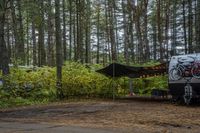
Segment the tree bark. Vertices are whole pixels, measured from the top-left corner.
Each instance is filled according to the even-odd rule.
[[[140,63],[143,62],[143,58],[142,60],[143,54],[143,46],[142,48],[143,44],[142,33],[141,29],[140,20],[141,9],[138,7],[137,6],[136,13],[136,18],[135,16],[136,22],[135,27],[137,32],[136,35],[137,33],[138,43],[138,50],[137,48],[138,56],[138,60]]]
[[[30,25],[29,20],[28,12],[27,11],[26,25],[26,63],[28,67],[30,64],[30,53],[29,55],[30,51],[29,40],[30,40],[29,35],[29,23]]]
[[[135,19],[135,13],[134,15],[135,11],[134,13],[135,7],[135,2],[136,1],[132,0],[133,1],[127,0],[129,15],[129,22],[130,20],[129,25],[129,33],[131,37],[130,42],[131,56],[133,62],[135,62],[135,58],[136,52],[135,51],[136,47],[134,43],[134,37],[133,30],[134,26],[133,28],[135,21],[134,17]]]
[[[114,24],[113,8],[113,2],[115,1],[111,0],[113,1],[109,1],[108,4],[108,12],[109,16],[108,14],[109,18],[109,34],[111,43],[111,47],[112,61],[115,62],[117,61],[116,45],[115,39]]]
[[[169,34],[168,36],[169,28],[169,23],[170,9],[169,10],[170,5],[170,1],[166,0],[168,1],[165,1],[165,50],[164,48],[165,52],[164,51],[165,55],[165,59],[168,60],[169,56],[168,54],[169,44]]]
[[[125,61],[128,66],[129,62],[129,51],[128,53],[129,45],[129,39],[128,30],[127,15],[127,8],[126,7],[128,6],[125,5],[125,1],[122,1],[123,15],[123,22],[124,36],[124,55]]]
[[[2,74],[5,75],[9,74],[9,65],[8,67],[9,62],[8,51],[6,47],[6,44],[4,38],[5,40],[4,36],[5,36],[4,32],[5,20],[6,6],[6,2],[8,1],[4,0],[2,2],[1,0],[0,13],[0,69],[2,69]]]
[[[144,16],[144,27],[143,25],[144,29],[143,35],[144,49],[144,57],[142,57],[146,60],[144,61],[149,61],[150,57],[150,50],[149,46],[148,33],[148,18],[147,13],[148,13],[147,9],[148,7],[148,3],[149,1],[148,0],[144,0],[143,2],[143,6],[144,10],[143,8]]]
[[[16,5],[14,4],[14,0],[12,0],[10,1],[11,11],[12,21],[15,41],[16,49],[15,48],[16,52],[16,59],[21,61],[18,63],[23,64],[25,63],[24,43],[24,39],[23,30],[22,20],[21,9],[20,0],[16,3],[18,7],[19,17],[18,19],[15,12],[15,9]]]
[[[69,10],[69,59],[71,62],[72,58],[72,35],[73,33],[72,28],[73,30],[72,21],[72,10],[73,12],[72,7],[72,0],[69,0],[69,8],[68,6]]]
[[[105,1],[105,17],[106,21],[105,19],[106,23],[105,21],[106,25],[106,40],[107,46],[106,44],[106,49],[108,53],[108,57],[110,63],[111,61],[111,57],[110,44],[110,40],[109,27],[109,17],[108,13],[109,15],[108,6],[108,1]]]
[[[22,63],[23,64],[25,64],[26,60],[25,62],[26,59],[24,41],[24,33],[23,28],[24,30],[23,25],[22,12],[21,3],[22,1],[21,0],[17,0],[17,4],[19,13],[19,19],[18,17],[19,23],[19,30],[18,28],[19,32],[19,37],[20,43],[18,49],[20,59],[21,57]]]
[[[188,0],[188,8],[189,12],[188,17],[188,51],[189,53],[193,53],[193,20],[192,5],[192,0]]]
[[[7,22],[8,21],[6,25],[7,32],[6,30],[7,34],[7,47],[8,53],[9,63],[11,63],[12,54],[12,50],[10,40],[10,29],[9,18],[7,18]]]
[[[85,54],[86,55],[85,59],[85,63],[91,63],[91,49],[90,51],[91,47],[90,39],[91,35],[91,1],[89,0],[87,0],[87,4],[86,9],[87,9],[86,14],[86,21],[85,26],[86,24],[85,31],[85,37],[86,35],[85,41],[85,45],[86,49]]]
[[[34,18],[32,15],[32,38],[33,52],[33,66],[37,66],[37,56],[36,52],[37,50],[36,43],[36,39],[35,26]]]
[[[55,57],[54,53],[55,55],[54,46],[55,46],[54,43],[54,37],[53,39],[54,33],[54,27],[53,29],[54,25],[53,18],[52,3],[52,0],[49,0],[48,3],[48,8],[49,6],[48,11],[48,16],[47,14],[48,20],[47,24],[48,30],[48,37],[47,41],[48,47],[48,53],[47,55],[48,59],[47,57],[48,66],[55,66]]]
[[[177,8],[176,10],[177,6],[177,1],[175,1],[177,0],[173,1],[173,11],[172,15],[173,13],[172,20],[172,45],[171,56],[176,55],[177,54],[176,49],[177,34],[176,27],[177,29],[177,24],[176,20],[177,16]]]
[[[62,1],[63,7],[62,11],[63,9],[63,57],[65,62],[67,59],[67,48],[66,35],[66,16],[65,12],[66,8],[65,3],[66,5],[65,0]]]
[[[40,67],[46,65],[46,53],[44,43],[44,25],[45,27],[44,22],[44,2],[41,0],[40,2],[39,0],[40,13],[40,17],[39,30],[38,45],[38,66]]]
[[[56,60],[57,76],[57,90],[58,96],[61,100],[63,98],[62,85],[62,62],[63,60],[62,55],[62,51],[61,36],[61,28],[60,21],[61,23],[60,14],[60,0],[55,0],[55,19],[56,35]]]
[[[160,58],[161,62],[164,58],[162,57],[164,57],[163,52],[163,45],[162,32],[161,23],[162,25],[161,14],[161,4],[160,0],[157,0],[157,23],[158,37],[158,41],[160,49]]]
[[[183,22],[184,36],[184,40],[185,54],[189,53],[188,52],[187,41],[187,36],[186,23],[185,9],[185,3],[186,5],[185,0],[183,0],[182,3],[182,8]]]
[[[96,33],[97,39],[97,56],[96,63],[99,64],[99,60],[100,56],[99,58],[100,54],[99,56],[100,48],[100,4],[98,4],[97,7],[97,35]]]
[[[153,22],[152,26],[153,30],[153,59],[156,60],[157,60],[157,31],[156,22]]]
[[[196,52],[200,52],[200,24],[199,26],[200,20],[200,1],[198,0],[197,1],[197,2],[196,6],[197,4],[196,9],[196,19],[197,17],[196,24],[196,41],[197,39],[196,43],[197,49],[196,47]]]

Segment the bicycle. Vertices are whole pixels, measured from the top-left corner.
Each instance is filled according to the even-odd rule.
[[[200,79],[200,61],[195,59],[194,57],[188,56],[190,58],[178,58],[178,62],[177,65],[173,66],[173,68],[169,71],[170,79],[173,80],[179,80],[183,78],[184,77],[191,77],[191,78],[193,77],[199,79]]]

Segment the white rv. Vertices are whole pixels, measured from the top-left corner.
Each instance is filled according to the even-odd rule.
[[[200,53],[196,54],[191,54],[175,56],[171,57],[171,59],[169,65],[169,89],[170,93],[172,96],[173,100],[179,101],[183,101],[188,104],[190,103],[192,99],[196,99],[200,98]]]

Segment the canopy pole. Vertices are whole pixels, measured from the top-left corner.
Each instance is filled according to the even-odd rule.
[[[115,77],[115,64],[113,62],[113,71],[112,84],[113,97],[113,101],[115,101],[115,87],[114,83]]]
[[[133,94],[133,79],[131,78],[129,78],[129,88],[130,96],[134,95]]]

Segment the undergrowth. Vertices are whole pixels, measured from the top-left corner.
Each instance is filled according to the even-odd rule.
[[[5,107],[25,105],[31,105],[41,103],[46,103],[58,100],[56,94],[56,68],[47,67],[37,68],[24,68],[12,67],[9,75],[5,77],[0,77],[4,79],[4,86],[0,86],[0,108]],[[65,99],[76,98],[113,98],[113,92],[115,96],[123,96],[129,94],[129,78],[124,77],[117,79],[113,79],[105,76],[94,71],[98,69],[103,67],[99,65],[83,65],[78,63],[72,62],[66,62],[63,67],[62,74],[62,89]],[[167,89],[167,76],[159,76],[155,77],[141,79],[133,79],[134,88],[134,92],[140,94],[150,94],[153,88]]]

